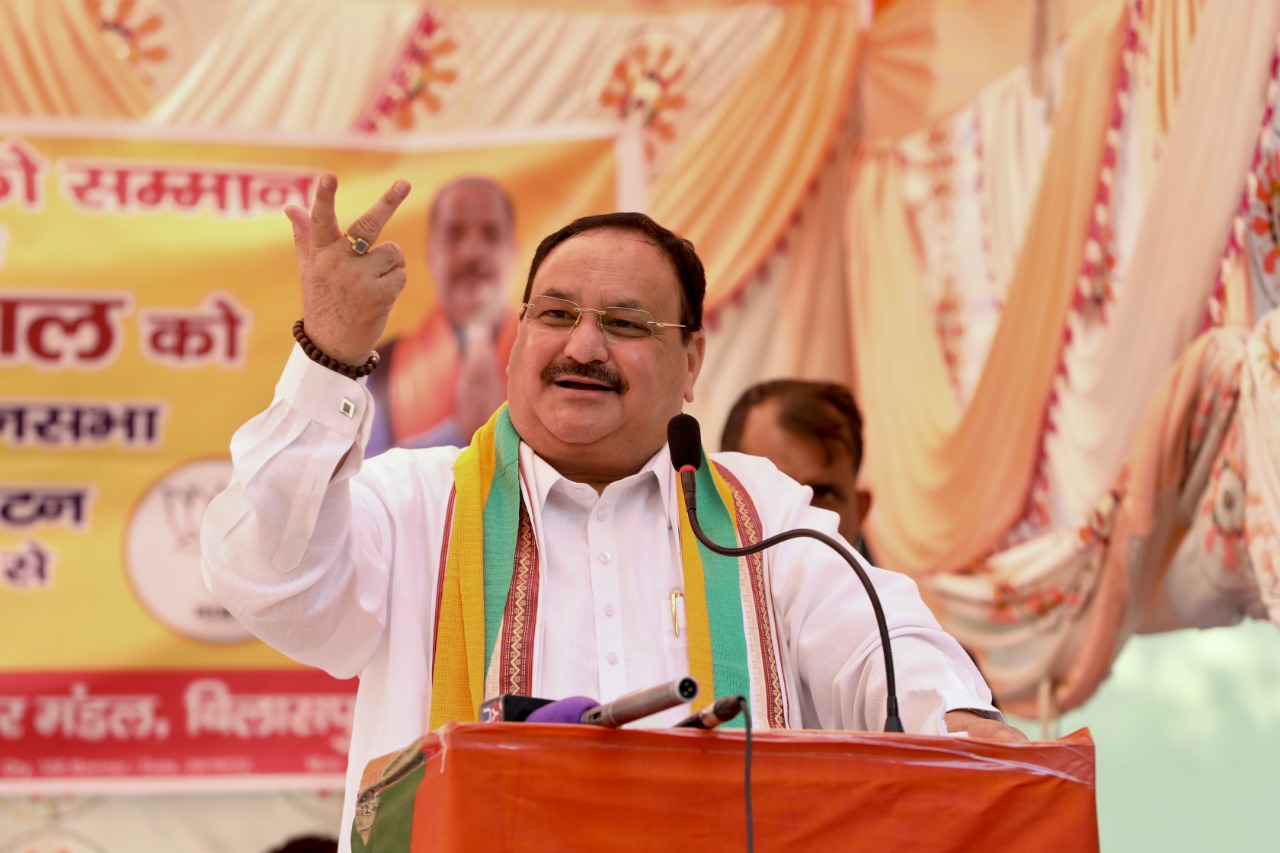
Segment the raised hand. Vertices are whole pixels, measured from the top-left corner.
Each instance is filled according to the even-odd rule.
[[[406,283],[405,254],[395,242],[376,244],[379,234],[411,190],[409,183],[400,179],[378,200],[343,233],[335,215],[336,176],[327,172],[321,177],[310,213],[293,204],[284,210],[291,222],[302,284],[303,318],[306,333],[316,347],[331,358],[352,365],[363,364],[382,335],[393,303]],[[365,240],[370,247],[365,254],[357,254],[349,237]]]

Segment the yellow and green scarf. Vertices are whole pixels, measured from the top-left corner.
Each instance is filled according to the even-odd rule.
[[[536,548],[521,497],[518,454],[520,441],[504,404],[454,462],[455,483],[437,603],[430,730],[452,721],[474,721],[485,695],[486,675],[506,619],[508,632],[514,618],[531,627],[530,599],[512,595],[512,575],[520,575],[520,585],[536,587]],[[689,526],[680,489],[680,530],[690,674],[701,685],[696,709],[719,697],[733,695],[753,696],[744,609],[748,608],[759,644],[751,652],[769,706],[759,724],[786,725],[761,562],[721,556],[700,545]],[[696,480],[700,523],[712,540],[726,544],[759,539],[758,515],[738,483],[728,473],[708,463],[705,454]],[[516,653],[527,674],[533,645],[530,641]],[[744,579],[750,594],[742,594]]]

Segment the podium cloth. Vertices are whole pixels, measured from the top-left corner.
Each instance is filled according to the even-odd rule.
[[[366,841],[353,832],[354,851],[571,850],[650,851],[660,849],[745,850],[744,733],[687,729],[615,730],[579,724],[450,724],[398,754],[370,762],[355,826],[370,832]],[[755,842],[758,850],[836,850],[951,851],[1098,851],[1094,746],[1086,729],[1052,742],[1005,743],[950,737],[807,731],[760,732],[752,737],[752,799]],[[376,807],[368,791],[392,776],[399,781],[379,791]]]

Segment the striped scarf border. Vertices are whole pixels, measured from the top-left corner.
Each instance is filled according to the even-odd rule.
[[[751,603],[754,608],[764,681],[766,719],[769,728],[782,729],[789,727],[789,703],[784,685],[782,659],[774,640],[771,600],[765,575],[763,553],[757,553],[744,558],[751,591]],[[763,528],[757,509],[739,480],[723,466],[716,464],[716,470],[729,488],[739,529],[739,543],[756,543],[763,538]]]
[[[498,694],[532,695],[532,662],[538,601],[539,571],[539,556],[535,537],[529,516],[522,503],[514,566],[514,572],[506,604],[502,636]]]

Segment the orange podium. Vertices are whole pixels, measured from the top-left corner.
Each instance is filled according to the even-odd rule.
[[[381,777],[380,796],[368,797],[353,840],[355,851],[561,851],[746,850],[744,733],[687,729],[619,730],[583,725],[514,723],[450,724],[388,760],[370,762],[373,778]],[[963,738],[798,730],[752,734],[751,781],[754,845],[758,851],[849,850],[922,851],[1098,851],[1094,745],[1086,729],[1053,742],[1001,743]]]

